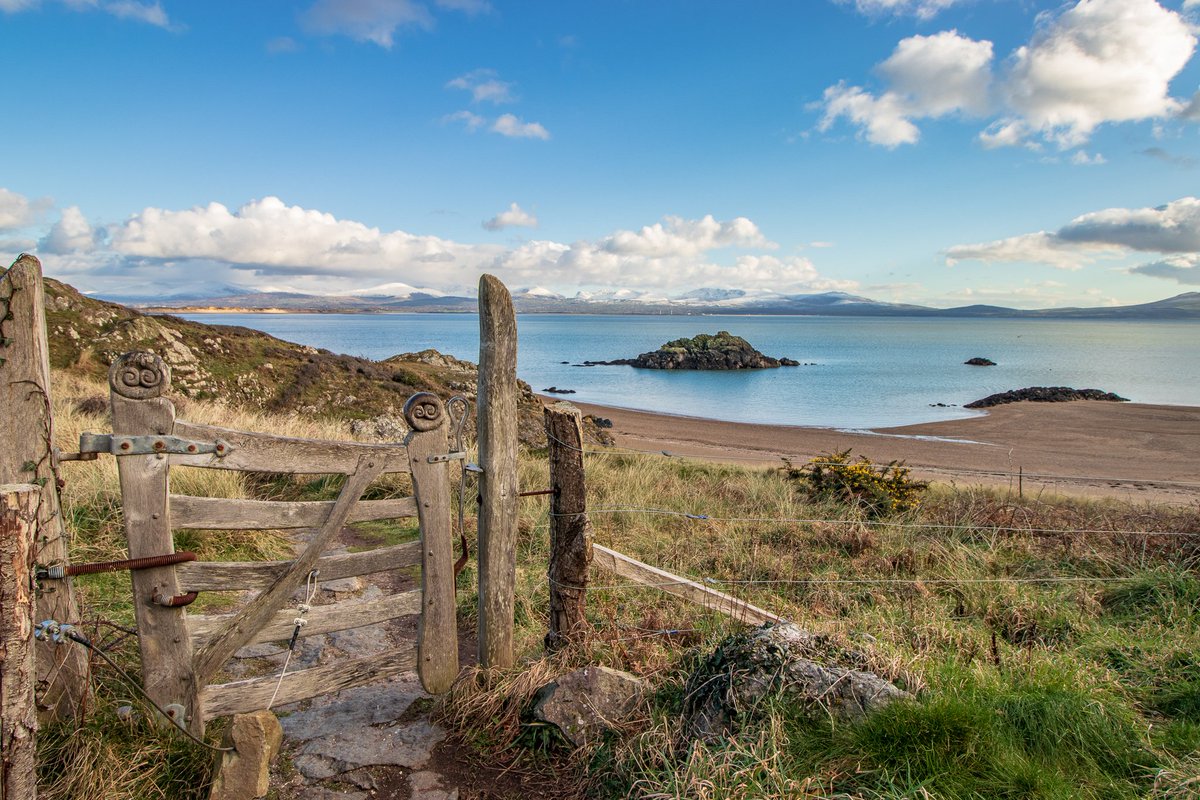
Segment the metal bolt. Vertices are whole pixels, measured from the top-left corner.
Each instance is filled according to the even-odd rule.
[[[153,443],[153,447],[157,450],[163,450],[166,446],[165,441],[157,440]]]
[[[120,449],[123,450],[129,450],[131,446],[129,442],[122,442],[120,445]]]
[[[198,448],[194,445],[188,445],[186,450],[190,453],[195,453],[197,449]],[[218,446],[218,450],[220,449]]]

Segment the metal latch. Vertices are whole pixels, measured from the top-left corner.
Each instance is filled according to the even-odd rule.
[[[432,455],[427,457],[427,463],[433,464],[436,463],[443,463],[455,460],[464,460],[467,454],[464,450],[459,452],[454,452],[438,455]]]
[[[109,434],[85,433],[80,434],[80,461],[88,454],[108,453],[116,456],[156,454],[178,454],[185,455],[212,454],[222,458],[234,449],[229,443],[219,439],[214,442],[199,442],[172,436],[154,436],[150,435],[130,436],[120,436]]]

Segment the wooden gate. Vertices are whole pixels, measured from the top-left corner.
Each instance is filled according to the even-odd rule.
[[[148,558],[163,564],[131,572],[145,689],[178,723],[199,735],[208,719],[267,707],[272,700],[281,705],[374,681],[415,667],[426,690],[444,692],[459,673],[448,462],[464,456],[448,450],[448,414],[440,398],[423,392],[411,397],[403,410],[411,431],[402,444],[376,444],[298,439],[177,421],[172,403],[163,396],[170,383],[169,369],[159,356],[139,351],[119,357],[110,370],[113,434],[82,436],[81,453],[109,453],[117,457],[130,560]],[[227,660],[242,646],[359,627],[410,614],[420,614],[415,647],[287,673],[280,683],[278,674],[221,684],[212,684]],[[170,492],[170,468],[175,465],[254,472],[346,475],[337,500],[326,502],[289,502],[221,499],[175,495]],[[174,562],[173,529],[312,529],[312,537],[294,560],[275,562]],[[421,589],[376,599],[344,601],[310,608],[298,629],[290,602],[316,569],[321,582],[417,565],[421,567]],[[420,541],[349,554],[323,555],[345,523],[415,516],[419,519]],[[249,604],[233,615],[189,615],[185,607],[197,592],[258,590]],[[411,471],[414,497],[364,502],[362,492],[381,474]]]

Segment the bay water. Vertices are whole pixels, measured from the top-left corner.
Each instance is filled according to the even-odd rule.
[[[518,375],[538,392],[550,387],[575,390],[564,399],[670,414],[772,424],[866,429],[968,417],[980,414],[961,405],[993,393],[1030,386],[1065,386],[1104,389],[1142,403],[1200,405],[1200,322],[743,316],[618,316],[537,314],[518,316]],[[478,317],[473,314],[297,314],[209,313],[182,315],[208,324],[245,326],[290,341],[375,360],[430,348],[470,361],[478,361]],[[806,366],[752,371],[660,371],[621,366],[574,367],[581,362],[633,357],[673,339],[721,330],[741,336],[768,356],[793,358]],[[962,363],[975,355],[992,359],[997,367],[973,367]]]

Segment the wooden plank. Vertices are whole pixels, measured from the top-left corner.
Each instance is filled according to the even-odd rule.
[[[516,381],[517,331],[511,296],[503,283],[493,276],[484,274],[479,280],[480,351],[477,395],[479,460],[483,471],[479,480],[481,501],[478,521],[479,575],[478,660],[483,667],[512,667],[514,660],[513,647],[516,544],[518,507],[517,444],[517,385]]]
[[[566,644],[574,633],[586,627],[586,589],[592,553],[592,527],[586,512],[586,492],[582,446],[581,412],[569,403],[559,402],[544,408],[544,422],[549,444],[550,481],[552,490],[550,512],[550,554],[548,572],[550,620],[546,642],[548,649],[556,649]]]
[[[403,616],[422,613],[421,591],[413,590],[372,600],[349,600],[321,606],[312,606],[305,616],[306,624],[299,630],[302,637],[366,626]],[[295,608],[286,608],[278,610],[272,619],[255,633],[249,643],[289,640],[294,630],[294,621],[299,615]],[[187,617],[194,645],[199,648],[232,619],[234,615],[192,616]]]
[[[405,415],[412,430],[406,439],[419,515],[422,547],[422,582],[423,604],[417,632],[418,672],[425,689],[433,694],[443,693],[452,685],[459,671],[453,546],[450,509],[450,492],[447,462],[429,463],[429,457],[448,453],[447,415],[440,399],[428,392],[412,396],[405,407]],[[437,425],[429,429],[430,409],[435,409]],[[425,407],[418,418],[414,411],[419,404]]]
[[[171,464],[207,468],[299,474],[351,474],[361,458],[370,458],[382,467],[382,473],[408,472],[408,458],[401,444],[374,444],[284,437],[263,433],[242,431],[179,421],[176,425],[176,435],[190,440],[210,442],[220,439],[232,445],[231,451],[222,458],[212,454],[171,455]]]
[[[34,689],[36,678],[33,632],[35,604],[32,580],[40,487],[33,484],[0,484],[0,755],[0,797],[4,800],[36,800],[37,791],[36,748],[37,715]]]
[[[175,528],[239,530],[258,529],[289,529],[321,526],[335,505],[334,501],[314,501],[292,502],[215,498],[180,495],[170,495],[172,521]],[[353,507],[348,523],[418,516],[414,497],[361,502]]]
[[[386,463],[367,454],[360,458],[357,470],[346,479],[336,502],[325,523],[301,553],[270,586],[258,595],[206,643],[196,654],[195,669],[199,685],[206,684],[232,654],[249,642],[259,628],[263,627],[288,600],[315,566],[321,554],[346,523],[352,509],[371,482],[383,472]]]
[[[382,656],[370,656],[289,673],[284,677],[275,700],[276,707],[317,696],[372,683],[413,669],[415,662],[415,649],[410,647],[394,650]],[[203,702],[207,719],[262,709],[269,703],[279,679],[277,674],[206,687],[202,692]]]
[[[198,736],[203,734],[203,716],[197,705],[197,684],[192,668],[192,650],[183,607],[165,607],[154,602],[156,596],[172,597],[181,594],[173,565],[130,572],[145,691],[162,707],[173,704],[184,706],[188,729]],[[130,559],[174,553],[168,502],[169,486],[169,461],[161,454],[121,456],[117,459],[125,531]],[[111,366],[109,376],[114,435],[173,435],[175,407],[162,395],[170,386],[170,369],[160,357],[149,353],[137,352],[122,355]]]
[[[727,594],[636,560],[630,557],[598,544],[593,544],[594,564],[637,583],[651,587],[702,606],[710,610],[717,611],[746,624],[758,625],[768,622],[784,622],[784,618]]]
[[[192,562],[176,565],[177,576],[184,591],[233,591],[262,589],[270,585],[287,571],[292,561],[274,561],[270,562]],[[317,561],[321,581],[358,576],[421,564],[421,548],[419,540],[362,552],[324,556]]]
[[[40,486],[38,562],[49,566],[68,562],[67,535],[61,512],[57,485],[58,467],[52,446],[54,429],[50,400],[50,374],[41,265],[35,257],[23,254],[0,278],[0,410],[0,484],[34,484]],[[41,641],[35,645],[41,707],[47,709],[47,717],[71,719],[88,689],[87,655],[81,647],[63,647]],[[38,618],[74,622],[80,619],[71,579],[41,581],[37,598]]]

